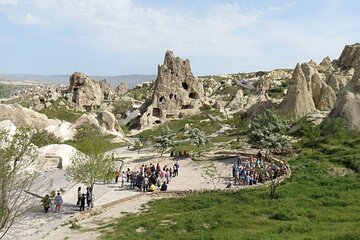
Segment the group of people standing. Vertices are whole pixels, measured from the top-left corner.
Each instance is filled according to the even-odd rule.
[[[144,164],[135,172],[133,172],[128,168],[126,172],[126,181],[130,183],[130,189],[133,189],[137,188],[141,191],[148,192],[152,192],[158,189],[161,191],[167,191],[168,185],[174,177],[178,176],[180,167],[177,161],[173,166],[169,167],[165,164],[162,168],[159,163],[155,164],[150,163],[149,165]]]
[[[86,203],[88,208],[92,208],[93,207],[92,202],[93,196],[92,192],[92,188],[91,187],[87,187],[86,189],[86,193],[82,193],[81,188],[82,187],[78,187],[78,193],[77,191],[78,199],[76,205],[80,207],[80,211],[84,211],[85,209],[85,201]]]
[[[283,165],[279,166],[273,163],[267,163],[263,161],[261,157],[261,153],[258,153],[255,159],[252,154],[248,157],[243,157],[240,155],[238,156],[236,161],[233,165],[232,172],[234,180],[234,184],[253,185],[258,183],[262,183],[268,180],[274,179],[282,175],[287,174],[288,169],[288,165]]]

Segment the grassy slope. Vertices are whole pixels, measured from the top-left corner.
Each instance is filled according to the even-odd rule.
[[[344,176],[336,175],[332,177],[329,173],[334,166],[344,168],[343,162],[348,167],[358,170],[360,149],[360,137],[352,137],[344,138],[330,138],[323,142],[320,148],[314,152],[308,151],[301,156],[289,160],[294,174],[277,189],[277,199],[269,200],[269,190],[265,188],[248,190],[231,193],[219,192],[213,192],[198,194],[183,198],[165,199],[150,202],[150,208],[139,215],[129,215],[112,224],[102,227],[104,239],[335,239],[360,239],[360,188],[359,173],[348,169],[348,174]],[[143,234],[135,231],[141,226],[146,230]],[[177,224],[166,223],[166,221],[173,222]]]

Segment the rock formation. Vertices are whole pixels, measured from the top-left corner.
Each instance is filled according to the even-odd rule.
[[[7,120],[11,120],[17,128],[18,127],[24,126],[26,125],[32,127],[30,128],[39,129],[44,129],[50,125],[58,125],[62,122],[60,120],[48,119],[47,115],[41,114],[39,113],[27,108],[25,108],[18,104],[0,104],[0,121]]]
[[[281,103],[279,114],[286,115],[292,117],[298,118],[302,117],[308,113],[315,110],[315,105],[312,99],[311,86],[307,82],[306,78],[300,64],[297,64],[293,73],[293,75],[289,83],[289,87],[286,95]]]
[[[70,90],[72,94],[71,100],[75,108],[82,111],[90,111],[94,109],[98,109],[103,99],[103,93],[99,83],[82,73],[76,72],[70,76]]]
[[[37,94],[35,95],[30,99],[29,104],[29,108],[33,110],[38,111],[46,107],[45,97],[43,95],[39,95]]]
[[[163,65],[158,65],[158,75],[154,85],[154,91],[151,99],[145,103],[141,108],[141,115],[140,120],[141,130],[167,121],[171,119],[176,119],[191,115],[198,113],[204,102],[204,92],[202,84],[196,77],[194,77],[191,71],[190,63],[189,59],[183,60],[178,57],[175,57],[172,51],[167,51],[165,57]]]
[[[280,114],[289,116],[297,119],[302,117],[316,109],[321,110],[331,110],[336,100],[336,94],[332,87],[331,87],[325,83],[318,71],[319,66],[313,61],[308,62],[310,63],[297,64],[292,77],[290,81],[289,88],[280,106]]]
[[[357,67],[360,63],[360,43],[355,43],[357,44],[350,45],[346,45],[344,49],[341,54],[340,58],[336,61],[336,64],[340,67],[344,69],[349,68],[357,68]]]
[[[120,83],[116,89],[115,90],[115,91],[118,96],[122,96],[126,94],[128,91],[128,87],[126,83]]]
[[[349,129],[360,129],[360,119],[359,115],[360,111],[360,65],[359,65],[353,77],[349,83],[338,93],[338,97],[334,107],[328,116],[331,118],[340,117],[344,118],[347,122]]]
[[[121,128],[119,123],[115,117],[114,114],[108,111],[105,111],[98,113],[97,118],[100,126],[101,126],[110,131],[116,132],[120,134],[121,136],[125,136],[125,135]]]

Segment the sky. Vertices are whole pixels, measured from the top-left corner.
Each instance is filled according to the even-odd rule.
[[[51,75],[62,74],[70,74],[76,70],[91,75],[156,74],[158,64],[162,63],[166,50],[173,50],[176,56],[190,59],[194,75],[200,75],[232,73],[267,70],[282,68],[293,68],[297,62],[304,62],[313,59],[318,62],[328,55],[332,60],[338,58],[345,45],[360,42],[360,1],[355,0],[238,0],[82,0],[0,0],[0,73],[21,73]]]

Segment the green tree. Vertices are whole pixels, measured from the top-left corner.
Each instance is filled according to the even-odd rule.
[[[270,110],[266,110],[263,114],[258,115],[251,121],[250,126],[248,133],[249,142],[254,146],[261,149],[266,149],[266,156],[268,157],[269,153],[274,149],[288,147],[290,146],[290,142],[286,135],[287,125],[285,121],[281,120]]]
[[[26,211],[25,205],[28,205],[29,201],[29,196],[24,192],[30,190],[30,189],[39,173],[34,171],[36,156],[37,158],[37,152],[35,147],[32,143],[33,133],[29,127],[23,127],[18,129],[14,136],[10,136],[8,132],[0,129],[0,229],[3,233],[3,235],[0,234],[0,239],[5,235],[18,217]]]
[[[240,140],[240,136],[245,132],[245,134],[248,128],[248,123],[247,119],[241,118],[242,117],[238,114],[237,114],[232,117],[234,118],[229,119],[229,124],[231,127],[231,133],[237,136],[237,142],[241,141]]]
[[[81,152],[76,153],[71,159],[71,163],[69,167],[65,170],[67,175],[72,178],[79,182],[83,183],[92,188],[93,192],[93,200],[94,198],[94,185],[96,181],[103,180],[107,181],[113,178],[114,174],[114,170],[116,166],[116,162],[114,162],[110,156],[105,153],[107,146],[110,142],[108,139],[104,138],[100,128],[95,125],[82,125],[78,127],[78,130],[74,138],[80,141],[77,147]]]
[[[168,127],[164,129],[160,135],[156,137],[155,142],[156,142],[155,147],[161,150],[161,158],[166,149],[167,149],[176,145],[176,135],[177,134],[173,133]]]
[[[199,129],[197,128],[194,128],[189,131],[190,142],[193,144],[197,147],[198,154],[200,157],[200,146],[205,144],[210,141],[207,138],[205,133]]]
[[[61,139],[54,134],[43,129],[41,130],[37,130],[33,136],[32,139],[32,143],[38,147],[40,148],[41,147],[52,144],[57,144],[61,143]]]
[[[306,147],[310,147],[312,150],[313,151],[319,144],[319,143],[321,136],[320,126],[317,126],[313,124],[306,121],[303,121],[301,124],[301,128],[300,132],[302,135],[302,145]]]
[[[326,118],[320,125],[321,133],[323,133],[325,135],[330,135],[334,136],[338,133],[343,132],[346,130],[347,123],[345,119],[340,117],[336,117],[338,118]]]
[[[116,101],[114,101],[113,104],[114,109],[113,112],[115,115],[119,115],[122,118],[126,118],[126,112],[132,109],[132,105],[131,101],[129,101],[121,99],[122,100]]]

